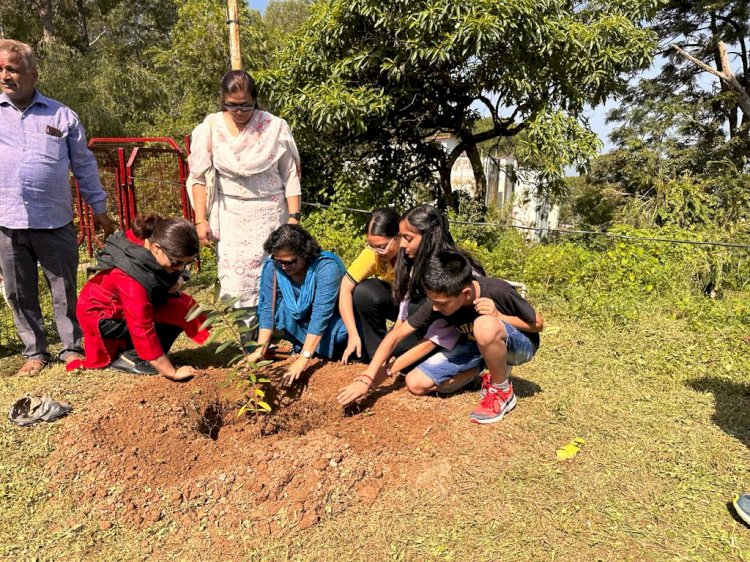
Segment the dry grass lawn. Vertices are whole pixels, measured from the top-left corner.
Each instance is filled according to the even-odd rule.
[[[246,560],[404,560],[650,560],[750,560],[750,529],[734,518],[728,506],[734,493],[750,488],[750,348],[736,331],[698,335],[679,320],[657,318],[626,328],[600,329],[559,318],[547,318],[548,329],[537,359],[513,372],[520,397],[516,410],[501,423],[472,432],[466,418],[477,397],[469,392],[445,399],[456,408],[451,430],[467,434],[465,450],[457,450],[454,458],[437,458],[423,478],[405,478],[402,485],[386,487],[371,506],[358,505],[309,529],[272,537],[229,531],[225,539],[243,547]],[[117,522],[105,530],[83,500],[62,490],[51,498],[55,474],[50,474],[45,461],[65,420],[32,428],[18,428],[6,421],[0,424],[0,558],[6,560],[229,560],[204,528],[196,527],[187,541],[174,539],[176,521],[166,518],[140,531]],[[0,358],[0,405],[4,410],[23,393],[47,391],[79,408],[96,408],[95,397],[140,383],[138,379],[106,370],[72,376],[56,365],[32,380],[11,377],[21,360],[17,357]],[[557,460],[556,449],[579,437],[586,441],[578,455],[567,461]],[[426,435],[419,447],[424,451],[436,446]]]

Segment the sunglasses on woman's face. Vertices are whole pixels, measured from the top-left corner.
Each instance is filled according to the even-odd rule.
[[[272,257],[272,261],[273,261],[281,267],[283,268],[287,267],[291,267],[295,265],[300,260],[299,256],[296,257],[288,260],[283,260]]]
[[[256,107],[256,103],[254,102],[252,103],[235,104],[233,103],[224,103],[223,106],[225,110],[232,112],[248,112],[253,111]]]
[[[168,259],[170,267],[176,269],[183,269],[191,265],[195,260],[195,256],[186,260],[182,260],[171,257],[164,249],[164,247],[158,246],[160,250],[164,253],[165,257]]]

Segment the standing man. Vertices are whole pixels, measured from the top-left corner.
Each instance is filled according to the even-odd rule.
[[[15,325],[24,346],[23,354],[26,360],[17,375],[35,375],[50,363],[38,292],[38,264],[42,268],[51,290],[55,321],[63,346],[58,359],[67,362],[81,357],[81,330],[76,319],[78,248],[76,230],[73,224],[72,196],[68,176],[70,168],[78,181],[84,200],[93,207],[95,224],[103,229],[105,237],[113,232],[114,226],[106,213],[106,195],[101,185],[95,158],[87,147],[85,134],[78,116],[70,109],[59,102],[41,95],[35,88],[38,76],[36,59],[31,46],[17,41],[0,39],[0,269]]]

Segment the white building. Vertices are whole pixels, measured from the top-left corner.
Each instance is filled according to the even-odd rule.
[[[529,239],[538,240],[546,235],[546,230],[550,228],[555,229],[558,225],[559,208],[541,199],[536,188],[536,173],[519,167],[514,155],[494,156],[483,154],[482,160],[487,186],[485,205],[502,208],[506,211],[515,225],[537,229],[527,231]],[[451,186],[454,191],[465,191],[473,196],[476,185],[471,164],[464,152],[458,157],[451,171]],[[444,134],[436,136],[436,141],[440,143],[446,151],[451,151],[457,146],[459,141],[453,135]]]

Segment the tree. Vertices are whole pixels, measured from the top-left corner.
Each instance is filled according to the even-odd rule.
[[[750,154],[750,117],[741,110],[747,99],[749,58],[747,44],[750,27],[750,9],[746,2],[724,0],[719,2],[671,0],[656,16],[653,29],[659,34],[663,62],[655,76],[648,77],[630,85],[620,107],[609,115],[610,119],[620,123],[610,136],[618,148],[592,167],[606,172],[588,176],[590,184],[602,188],[607,185],[621,196],[619,216],[621,220],[659,226],[669,224],[686,227],[717,228],[716,236],[730,236],[735,231],[745,229],[744,222],[748,219],[747,198],[743,191],[750,181],[747,171],[747,159]],[[715,80],[706,67],[722,75],[722,80]]]
[[[611,115],[611,119],[622,123],[624,127],[613,137],[620,146],[625,146],[629,139],[639,138],[653,146],[668,138],[671,144],[686,148],[695,148],[698,158],[692,166],[686,162],[689,170],[698,172],[705,167],[705,162],[728,158],[738,167],[750,153],[750,118],[741,111],[742,96],[737,89],[747,92],[750,86],[748,40],[750,36],[750,7],[745,0],[670,0],[658,14],[652,27],[659,36],[661,53],[664,62],[656,76],[644,79],[630,87],[620,109]],[[716,81],[704,70],[707,66],[728,77],[734,75],[736,87],[728,80]],[[671,46],[678,45],[704,66],[697,65]],[[657,123],[662,132],[657,136],[650,135],[649,128]],[[722,56],[722,43],[728,46],[727,56]],[[649,124],[643,126],[647,112]]]
[[[450,185],[450,170],[458,155],[466,151],[479,182],[478,197],[483,197],[484,184],[477,146],[484,141],[526,133],[526,140],[518,146],[522,157],[535,162],[550,185],[558,185],[565,165],[583,165],[596,151],[597,139],[583,116],[584,107],[598,105],[623,87],[626,74],[648,66],[655,43],[653,33],[642,28],[640,23],[651,16],[658,2],[646,0],[623,3],[567,1],[497,0],[327,0],[313,4],[310,17],[294,40],[283,50],[277,69],[261,75],[279,112],[292,122],[297,136],[324,149],[325,160],[310,154],[307,178],[325,179],[324,193],[331,196],[343,174],[351,174],[354,168],[365,169],[369,184],[389,198],[397,191],[408,191],[420,183],[430,185],[444,203],[456,206]],[[453,133],[459,140],[458,147],[447,153],[432,141],[438,132]],[[476,133],[473,126],[483,115],[490,116],[492,128]]]
[[[207,114],[218,110],[219,88],[221,78],[230,68],[225,5],[215,0],[179,0],[176,22],[170,33],[169,42],[162,47],[153,49],[150,53],[157,73],[164,102],[155,109],[153,131],[179,137],[189,133]],[[243,67],[252,74],[258,69],[267,67],[269,63],[267,35],[259,13],[249,9],[244,2],[240,4],[240,27]]]
[[[263,17],[263,21],[267,29],[269,41],[273,48],[281,48],[290,37],[299,30],[310,15],[310,0],[270,0],[267,5]]]
[[[112,0],[93,2],[74,0],[29,3],[10,0],[0,4],[0,20],[3,34],[28,43],[35,47],[40,65],[40,88],[45,94],[60,100],[74,109],[82,118],[89,136],[139,135],[153,123],[154,108],[165,102],[149,56],[149,50],[166,44],[177,15],[174,0]],[[39,12],[39,6],[52,11]],[[42,19],[49,15],[52,19],[48,22]]]

